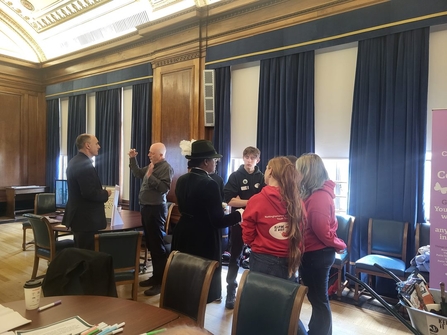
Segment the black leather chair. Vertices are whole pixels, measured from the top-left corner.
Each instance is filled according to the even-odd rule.
[[[287,280],[252,271],[246,270],[242,275],[237,293],[235,308],[233,313],[232,330],[232,335],[244,335],[248,334],[265,335],[287,335],[306,334],[306,331],[298,332],[300,321],[300,313],[304,298],[308,291],[307,287]]]
[[[368,254],[355,262],[355,275],[360,280],[360,274],[364,273],[368,274],[368,283],[371,287],[371,276],[377,276],[387,278],[392,278],[375,266],[376,263],[395,274],[400,280],[405,280],[407,242],[408,226],[408,222],[404,222],[389,220],[370,219],[368,225]],[[359,285],[355,282],[355,293],[354,298],[357,302],[359,298]]]
[[[430,225],[429,221],[424,223],[417,223],[416,225],[415,236],[415,255],[419,254],[418,253],[418,249],[423,246],[430,245]],[[417,269],[417,266],[410,264],[410,268],[409,266],[405,271],[405,276],[407,277]],[[420,274],[424,277],[427,282],[429,282],[429,272],[427,271],[419,271]]]
[[[168,258],[162,282],[160,301],[159,307],[172,310],[176,312],[187,316],[196,321],[196,326],[203,328],[204,323],[207,299],[212,278],[215,271],[219,265],[217,261],[207,259],[173,250]]]
[[[33,270],[31,278],[36,278],[37,273],[39,265],[39,261],[41,258],[50,262],[56,257],[56,253],[66,248],[74,247],[74,242],[72,239],[56,240],[51,224],[45,217],[37,215],[31,214],[24,214],[24,216],[28,218],[33,230],[34,236],[35,250],[34,263]]]
[[[137,301],[138,286],[139,262],[141,246],[142,233],[137,231],[125,231],[123,232],[115,232],[96,234],[95,237],[95,251],[104,252],[111,255],[113,259],[114,276],[116,285],[132,284],[132,299]]]
[[[39,215],[55,212],[56,210],[55,193],[40,193],[35,195],[34,204],[34,214]],[[23,237],[22,246],[22,250],[25,251],[27,246],[34,244],[34,240],[26,242],[26,232],[28,229],[32,229],[31,225],[28,220],[22,223]]]
[[[347,246],[346,250],[342,254],[336,253],[335,255],[335,259],[334,263],[332,267],[337,269],[337,277],[338,283],[337,294],[337,298],[341,300],[342,292],[346,286],[347,287],[349,283],[347,280],[342,281],[343,269],[345,272],[349,272],[350,266],[350,256],[351,246],[352,234],[355,218],[351,216],[347,215],[338,215],[336,216],[338,223],[337,236],[345,242]]]

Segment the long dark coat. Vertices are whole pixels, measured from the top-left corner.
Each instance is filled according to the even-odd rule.
[[[228,215],[224,215],[222,204],[222,200],[218,184],[203,170],[194,168],[188,173],[183,175],[177,180],[175,192],[181,217],[173,232],[172,249],[191,254],[218,261],[220,264],[213,277],[208,298],[208,302],[221,298],[221,259],[222,255],[221,244],[221,228],[235,225],[241,221],[241,216],[239,212],[235,212]]]

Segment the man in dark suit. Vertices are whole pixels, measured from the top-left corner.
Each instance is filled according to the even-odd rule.
[[[103,189],[102,185],[96,170],[92,163],[92,157],[97,156],[100,148],[99,141],[94,135],[88,134],[80,134],[76,140],[76,146],[78,150],[78,154],[69,161],[67,169],[68,191],[68,200],[63,219],[63,224],[70,228],[74,235],[75,246],[79,248],[94,250],[94,235],[100,230],[106,228],[107,224],[105,214],[104,203],[107,202],[111,192]]]

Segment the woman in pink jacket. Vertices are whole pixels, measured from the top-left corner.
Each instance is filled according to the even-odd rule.
[[[334,191],[335,183],[329,179],[327,171],[321,158],[315,154],[304,154],[296,161],[296,167],[301,178],[301,196],[304,202],[307,215],[307,224],[304,231],[304,252],[301,263],[299,273],[304,285],[308,286],[308,298],[312,306],[312,313],[309,325],[308,335],[332,335],[332,322],[331,311],[327,292],[328,288],[329,271],[335,259],[335,252],[340,252],[346,248],[346,244],[336,236],[336,232],[338,225],[336,218],[334,200],[335,196]]]

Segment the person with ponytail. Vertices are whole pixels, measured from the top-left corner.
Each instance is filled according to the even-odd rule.
[[[268,162],[264,176],[266,185],[260,192],[249,199],[243,215],[242,232],[243,241],[251,247],[250,262],[250,270],[294,281],[296,280],[295,275],[299,267],[303,250],[303,238],[302,234],[306,220],[304,205],[300,197],[299,186],[299,176],[295,167],[287,157],[275,157]]]

